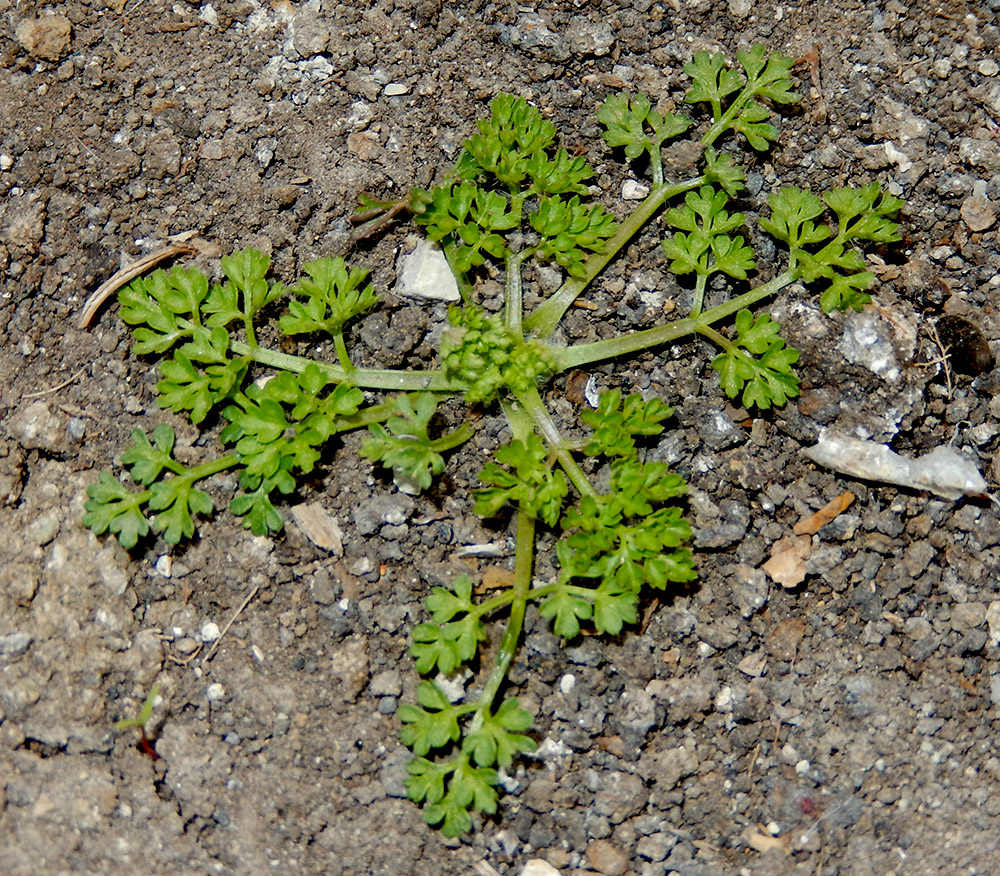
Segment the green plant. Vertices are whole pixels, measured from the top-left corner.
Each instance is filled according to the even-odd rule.
[[[651,191],[620,223],[589,199],[587,161],[555,145],[555,127],[522,98],[498,95],[442,186],[412,192],[407,207],[430,239],[439,242],[458,280],[464,301],[450,310],[437,370],[399,371],[355,367],[347,349],[344,327],[377,303],[363,272],[333,258],[312,262],[292,289],[267,281],[268,259],[250,250],[222,259],[225,284],[211,286],[200,272],[177,268],[135,281],[120,294],[122,319],[135,327],[135,354],[160,356],[159,404],[200,423],[221,414],[227,454],[189,467],[172,456],[174,434],[169,424],[133,433],[135,443],[121,456],[138,491],[106,473],[90,488],[85,523],[97,533],[110,531],[129,549],[152,527],[171,543],[193,534],[195,516],[211,513],[213,500],[195,484],[227,468],[239,472],[239,491],[229,506],[256,535],[279,531],[283,519],[273,500],[296,489],[296,476],[312,471],[325,444],[343,430],[369,428],[363,455],[392,469],[397,482],[422,489],[444,468],[443,455],[472,436],[469,423],[439,435],[434,414],[441,397],[461,394],[469,404],[500,404],[512,438],[483,470],[474,509],[486,517],[513,511],[517,523],[513,586],[480,600],[465,576],[434,590],[424,600],[430,619],[414,628],[411,652],[420,675],[449,674],[476,659],[487,636],[486,621],[508,615],[491,667],[483,666],[479,690],[454,703],[432,679],[419,683],[416,703],[401,706],[402,739],[416,754],[409,766],[408,793],[449,836],[471,829],[473,811],[495,812],[499,770],[534,748],[530,716],[513,696],[501,695],[521,637],[526,607],[532,601],[561,637],[573,638],[584,624],[613,635],[636,621],[642,588],[663,589],[696,576],[679,501],[685,490],[683,478],[644,458],[643,443],[662,432],[672,410],[664,401],[610,391],[582,416],[586,437],[565,438],[539,391],[555,374],[700,334],[720,347],[712,363],[727,396],[763,410],[797,395],[796,352],[786,346],[773,319],[748,309],[798,280],[819,288],[824,310],[862,307],[871,278],[855,245],[899,239],[892,217],[903,203],[880,192],[878,185],[815,194],[787,187],[769,197],[770,213],[758,226],[789,249],[786,268],[756,287],[747,281],[756,266],[741,214],[730,209],[743,187],[743,171],[715,146],[724,136],[741,135],[752,150],[766,150],[777,136],[768,104],[794,104],[790,59],[757,47],[738,56],[740,69],[729,69],[721,54],[698,53],[685,69],[692,80],[685,100],[708,108],[700,173],[680,181],[665,181],[660,147],[696,124],[680,114],[657,112],[643,95],[613,95],[597,111],[607,145],[646,165]],[[674,273],[693,276],[692,306],[685,316],[642,331],[567,347],[551,339],[566,310],[632,238],[672,201],[663,218],[675,231],[662,245]],[[285,334],[330,334],[338,362],[314,362],[260,346],[256,331],[263,312],[282,299],[288,309],[277,325]],[[531,260],[556,263],[569,275],[560,288],[535,308],[524,307],[523,268]],[[505,299],[502,315],[490,315],[476,304],[477,268],[487,262],[503,266]],[[559,573],[551,582],[532,584],[537,528],[554,532]],[[704,309],[707,282],[718,274],[744,287],[725,302]],[[365,199],[366,220],[401,207]],[[393,392],[380,404],[366,404],[362,389]],[[271,380],[250,382],[259,367],[279,371]],[[821,219],[828,208],[837,217],[835,230]]]
[[[119,720],[115,724],[116,729],[120,731],[133,727],[137,728],[140,733],[139,750],[157,760],[159,756],[153,747],[147,734],[146,729],[159,696],[160,689],[155,684],[144,701],[138,716]]]

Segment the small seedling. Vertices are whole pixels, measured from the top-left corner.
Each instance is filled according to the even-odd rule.
[[[894,215],[903,202],[883,194],[877,184],[816,194],[792,187],[773,192],[758,226],[787,249],[784,267],[756,286],[750,279],[758,269],[738,201],[745,176],[733,157],[716,148],[728,136],[763,151],[777,139],[771,106],[796,103],[789,58],[757,48],[738,54],[739,69],[728,68],[722,55],[699,52],[688,66],[687,104],[707,110],[707,121],[656,110],[644,95],[613,94],[597,111],[606,144],[648,172],[650,192],[620,223],[602,206],[590,203],[592,171],[585,158],[557,146],[555,127],[524,99],[500,93],[441,185],[411,193],[406,206],[430,239],[439,243],[456,277],[463,301],[450,309],[436,368],[420,371],[358,368],[351,358],[345,328],[379,302],[363,271],[331,257],[310,262],[294,288],[268,281],[268,257],[249,249],[221,259],[226,282],[214,285],[198,270],[178,268],[136,280],[119,294],[122,319],[134,328],[133,354],[160,359],[159,404],[199,425],[221,420],[222,456],[187,466],[173,456],[174,430],[167,424],[133,432],[133,444],[121,456],[138,490],[106,472],[90,487],[84,522],[96,533],[112,532],[129,549],[152,530],[172,544],[194,535],[196,517],[211,514],[214,500],[197,484],[224,469],[238,472],[239,490],[228,506],[256,536],[282,529],[281,501],[320,460],[321,449],[342,431],[368,428],[363,456],[392,470],[397,484],[423,489],[444,469],[445,457],[474,434],[469,420],[448,431],[438,412],[441,399],[459,395],[470,405],[500,407],[510,427],[510,440],[483,469],[474,510],[486,517],[514,514],[516,552],[511,587],[479,599],[468,576],[434,588],[424,601],[429,619],[413,628],[411,653],[421,676],[416,703],[399,707],[403,742],[414,751],[406,788],[429,822],[454,837],[473,827],[472,812],[497,812],[499,772],[533,750],[532,717],[504,687],[521,639],[526,606],[534,602],[559,636],[572,640],[584,626],[613,636],[636,622],[642,589],[663,591],[697,576],[680,501],[687,487],[681,476],[646,458],[644,448],[667,428],[672,412],[667,400],[608,390],[581,417],[583,428],[557,421],[542,393],[553,376],[700,334],[720,349],[711,363],[727,396],[759,411],[784,404],[798,393],[797,352],[784,344],[777,321],[750,308],[796,282],[818,290],[823,311],[863,307],[872,279],[856,246],[898,240]],[[693,279],[690,308],[684,316],[641,331],[568,346],[554,338],[565,313],[622,249],[664,208],[672,234],[661,245],[672,272]],[[308,360],[259,345],[259,326],[281,305],[277,328],[286,335],[331,337],[337,362]],[[666,180],[660,149],[700,125],[701,171],[685,180]],[[564,269],[563,286],[536,306],[526,306],[524,268],[534,260]],[[487,264],[504,273],[504,309],[494,316],[479,305],[476,290]],[[481,675],[465,697],[453,702],[432,678],[470,666],[479,658]],[[543,528],[555,538],[553,581],[533,582],[536,535]],[[366,201],[364,219],[378,225],[381,211],[399,213],[399,203]],[[489,623],[503,623],[507,623],[489,659],[480,650]],[[729,284],[734,295],[708,308],[705,294],[711,279],[713,291]],[[362,390],[388,392],[383,401],[369,405]],[[254,379],[262,369],[275,374],[266,382]]]
[[[116,721],[115,728],[120,731],[133,727],[137,727],[140,733],[139,749],[154,760],[160,757],[153,747],[146,733],[146,729],[159,696],[159,687],[154,685],[145,700],[138,716],[133,718],[127,718]]]

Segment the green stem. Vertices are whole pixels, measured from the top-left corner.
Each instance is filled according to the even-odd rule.
[[[240,461],[238,454],[232,453],[200,464],[187,469],[184,473],[177,476],[188,480],[191,484],[238,465]]]
[[[505,261],[505,324],[516,333],[518,338],[523,338],[523,296],[521,268],[524,260],[534,250],[526,250],[522,252],[508,254]]]
[[[256,349],[258,348],[258,343],[256,336],[253,320],[251,315],[246,315],[243,320],[248,341],[251,348]]]
[[[309,364],[316,364],[336,382],[349,382],[362,388],[407,391],[462,392],[467,388],[464,384],[447,379],[441,371],[409,371],[356,368],[349,373],[341,366],[283,353],[272,349],[260,347],[255,349],[243,342],[231,341],[230,348],[235,354],[245,356],[257,363],[301,374]]]
[[[646,150],[649,157],[649,167],[654,187],[662,185],[664,182],[661,147],[662,149],[662,140],[650,145],[652,146]]]
[[[495,664],[478,699],[478,707],[466,735],[480,729],[506,677],[520,641],[525,611],[531,586],[535,541],[535,519],[530,515],[519,509],[517,517],[516,548],[514,578],[510,611],[507,627],[501,640]]]
[[[741,351],[738,346],[734,344],[717,330],[709,326],[702,326],[696,331],[700,334],[708,338],[727,353],[739,355]]]
[[[339,330],[333,335],[336,352],[340,363],[345,372],[352,373],[356,370],[350,360],[343,335],[342,330]]]
[[[580,367],[593,362],[620,356],[667,343],[689,334],[697,332],[779,291],[797,280],[798,276],[795,271],[787,270],[770,281],[736,298],[712,308],[697,316],[674,321],[654,328],[596,342],[555,350],[558,370],[562,371]]]
[[[475,434],[475,429],[470,423],[465,422],[458,428],[451,432],[444,435],[439,438],[428,442],[428,447],[433,451],[439,453],[443,453],[456,447],[471,439]]]
[[[701,314],[706,286],[709,274],[699,272],[697,275],[692,306],[690,312],[690,317],[696,317]]]
[[[570,452],[537,391],[533,389],[518,396],[520,403],[530,415],[535,425],[536,429],[552,450],[561,466],[580,495],[596,498],[596,491]]]
[[[458,248],[453,237],[449,236],[449,238],[441,242],[441,247],[452,273],[455,277],[461,298],[463,304],[469,304],[473,299],[473,291],[472,286],[465,274],[456,269],[457,256]]]
[[[650,193],[621,224],[613,237],[608,240],[603,249],[591,255],[584,264],[585,274],[581,277],[570,278],[549,298],[528,315],[524,321],[524,329],[540,338],[546,338],[552,334],[568,308],[633,236],[643,228],[667,200],[704,184],[707,180],[703,175],[677,183],[654,186]]]
[[[755,97],[755,91],[749,89],[745,86],[738,96],[723,114],[721,110],[721,101],[713,98],[712,105],[714,122],[701,138],[701,143],[706,147],[712,146],[716,140],[732,127],[733,120],[741,113],[749,101]]]

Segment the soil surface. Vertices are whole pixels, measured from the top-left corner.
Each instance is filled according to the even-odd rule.
[[[1000,858],[1000,523],[995,506],[840,477],[800,456],[823,426],[865,433],[909,455],[954,442],[992,479],[1000,436],[997,374],[941,365],[930,328],[945,313],[969,320],[974,341],[1000,339],[997,208],[1000,197],[1000,60],[996,2],[886,3],[603,0],[539,4],[381,0],[369,3],[160,0],[0,1],[0,868],[7,874],[469,874],[576,873],[707,876],[722,874],[988,874]],[[111,302],[88,331],[77,327],[82,301],[116,270],[188,231],[204,243],[196,262],[217,276],[219,255],[250,245],[272,254],[274,276],[291,283],[306,260],[344,252],[358,193],[395,197],[447,167],[498,91],[528,97],[595,166],[607,209],[623,214],[622,187],[634,172],[602,145],[593,112],[606,95],[626,86],[668,106],[682,96],[684,66],[699,49],[735,53],[758,42],[797,58],[802,107],[782,117],[779,147],[753,160],[742,209],[752,230],[768,194],[787,184],[819,189],[874,180],[905,199],[903,244],[870,259],[878,301],[859,315],[824,317],[803,289],[788,290],[768,306],[801,354],[802,396],[777,413],[754,415],[725,402],[707,344],[695,341],[592,370],[601,384],[663,397],[677,416],[653,451],[688,479],[700,581],[690,592],[644,603],[643,628],[563,644],[533,611],[511,682],[534,711],[541,753],[511,767],[497,814],[460,841],[446,841],[405,797],[397,704],[412,698],[417,679],[406,645],[427,588],[464,570],[478,577],[513,560],[509,527],[476,519],[467,496],[503,421],[486,411],[472,452],[457,453],[443,485],[411,499],[359,455],[352,435],[288,504],[317,503],[340,524],[343,551],[318,549],[293,522],[278,539],[252,538],[226,511],[201,524],[199,539],[175,549],[152,539],[130,553],[80,526],[86,487],[119,458],[132,430],[170,421],[190,459],[209,452],[193,426],[155,406],[155,366],[129,356],[130,337]],[[414,246],[416,229],[402,222],[350,253],[385,294],[384,306],[359,322],[353,338],[363,364],[412,367],[429,349],[421,340],[445,318],[442,304],[404,302],[395,292],[398,255]],[[590,292],[597,310],[572,312],[570,335],[649,326],[691,290],[668,273],[655,230],[637,240]],[[808,575],[797,587],[779,586],[762,568],[794,524],[849,489],[857,498],[834,522],[801,543]],[[154,684],[162,693],[149,728],[155,759],[114,722],[137,713]],[[568,418],[577,414],[557,381],[549,397]],[[235,485],[220,477],[211,487],[223,508]],[[486,544],[492,556],[472,557],[462,548]]]

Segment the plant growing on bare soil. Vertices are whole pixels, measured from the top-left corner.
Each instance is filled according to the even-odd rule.
[[[197,270],[178,268],[136,280],[119,294],[122,318],[134,328],[134,354],[160,357],[159,404],[200,424],[221,415],[223,456],[189,467],[173,457],[174,431],[168,424],[133,432],[134,443],[121,458],[138,490],[106,472],[90,488],[84,521],[95,533],[111,532],[129,549],[153,529],[173,544],[194,534],[196,516],[211,514],[214,501],[196,484],[223,469],[238,471],[240,488],[229,507],[254,534],[276,533],[283,526],[276,500],[296,490],[296,476],[312,472],[325,445],[341,431],[368,428],[362,455],[393,470],[397,482],[424,489],[444,468],[444,456],[474,434],[468,422],[444,434],[434,427],[438,402],[459,394],[471,405],[500,405],[512,435],[482,472],[474,509],[484,517],[514,512],[517,554],[510,588],[479,600],[467,576],[432,591],[424,600],[430,619],[414,628],[411,653],[422,676],[447,675],[477,659],[488,622],[506,615],[506,628],[478,687],[456,702],[432,679],[419,683],[416,703],[399,707],[403,741],[416,755],[407,768],[409,797],[423,805],[426,820],[454,837],[472,828],[471,812],[495,813],[499,771],[533,748],[530,714],[502,690],[521,638],[526,605],[533,601],[560,637],[573,638],[584,624],[611,635],[636,622],[638,597],[644,586],[660,590],[697,576],[679,500],[686,490],[682,477],[643,457],[643,443],[663,430],[672,413],[666,401],[606,391],[582,417],[588,437],[570,441],[551,415],[539,390],[555,375],[700,333],[720,348],[712,362],[727,396],[764,410],[798,394],[797,352],[784,344],[776,321],[749,308],[797,281],[816,288],[824,311],[862,307],[872,280],[856,244],[898,240],[894,216],[903,202],[881,193],[878,184],[815,193],[784,187],[769,198],[770,213],[758,226],[788,249],[785,268],[756,287],[748,279],[757,266],[744,234],[744,215],[730,209],[743,187],[744,172],[716,145],[726,136],[741,135],[752,150],[766,150],[777,137],[769,105],[796,103],[789,58],[757,48],[738,54],[739,69],[727,67],[723,55],[698,52],[685,70],[691,80],[685,102],[708,112],[700,137],[702,172],[681,181],[665,180],[661,148],[700,123],[678,113],[658,113],[644,95],[611,95],[597,111],[606,144],[647,169],[650,192],[620,224],[590,198],[588,161],[556,146],[556,128],[525,100],[500,93],[442,185],[412,192],[406,206],[431,240],[439,242],[458,281],[463,303],[451,308],[436,370],[381,370],[355,367],[345,340],[345,325],[378,304],[364,271],[328,257],[307,264],[297,286],[268,282],[268,258],[250,249],[221,259],[226,283],[213,285]],[[674,273],[694,276],[692,304],[685,317],[606,340],[566,346],[552,340],[563,315],[616,254],[669,203],[663,218],[674,231],[661,245]],[[285,310],[276,323],[284,335],[330,335],[338,361],[318,363],[259,345],[260,321],[280,304]],[[558,264],[568,277],[559,289],[534,309],[524,307],[523,268],[531,260]],[[503,267],[505,283],[504,311],[493,316],[476,303],[476,281],[485,262]],[[555,532],[559,575],[544,584],[531,580],[538,528]],[[706,284],[718,274],[730,278],[740,294],[705,310]],[[362,390],[387,391],[384,401],[368,405]],[[279,372],[266,381],[253,379],[260,367]]]

